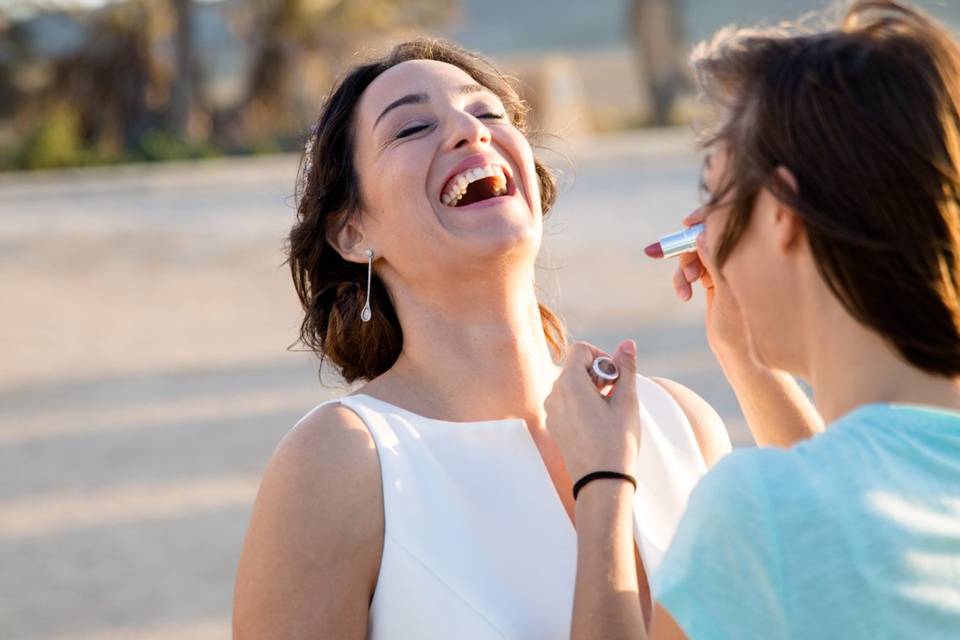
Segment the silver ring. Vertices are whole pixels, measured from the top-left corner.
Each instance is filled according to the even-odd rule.
[[[619,372],[615,363],[611,358],[604,356],[599,356],[592,362],[592,372],[596,378],[609,382],[615,382],[619,377]]]

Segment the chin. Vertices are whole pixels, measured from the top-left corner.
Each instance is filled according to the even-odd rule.
[[[461,210],[447,208],[442,217],[444,227],[462,243],[481,246],[493,249],[497,247],[507,250],[533,245],[538,249],[542,233],[542,225],[540,221],[533,218],[529,208],[518,197],[493,205]]]
[[[539,251],[541,242],[540,234],[528,229],[505,228],[507,229],[487,228],[475,232],[466,237],[461,236],[460,243],[465,254],[488,259],[499,259],[509,256],[530,256],[533,260]]]

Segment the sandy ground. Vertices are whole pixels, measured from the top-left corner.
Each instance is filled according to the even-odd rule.
[[[259,476],[276,442],[307,409],[343,390],[320,385],[312,358],[285,348],[294,341],[300,315],[282,256],[282,239],[293,218],[292,194],[297,158],[282,156],[0,177],[0,354],[0,639],[228,638],[234,569]],[[638,339],[642,371],[675,378],[699,392],[721,412],[737,445],[751,443],[731,392],[708,351],[701,323],[702,301],[681,305],[670,289],[670,265],[647,260],[640,250],[650,239],[670,231],[696,203],[697,160],[687,131],[668,130],[584,140],[555,149],[550,157],[564,184],[558,206],[549,219],[539,279],[544,299],[562,312],[575,336],[610,348],[623,336]]]

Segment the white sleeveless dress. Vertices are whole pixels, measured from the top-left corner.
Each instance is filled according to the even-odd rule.
[[[333,400],[355,412],[368,427],[378,450],[383,488],[385,528],[382,561],[369,615],[369,640],[425,640],[564,639],[569,637],[576,567],[576,534],[524,422],[520,418],[475,422],[451,422],[428,418],[363,394]],[[672,397],[654,381],[637,376],[643,432],[635,472],[639,484],[634,504],[635,534],[648,576],[658,568],[693,487],[707,469],[686,417]]]

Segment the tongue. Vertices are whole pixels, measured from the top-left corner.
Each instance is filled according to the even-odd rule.
[[[488,177],[471,183],[462,197],[456,206],[460,207],[491,198],[495,196],[495,186],[498,180],[493,177]]]

